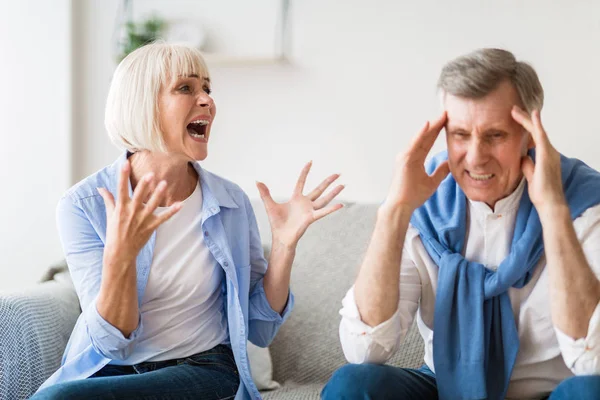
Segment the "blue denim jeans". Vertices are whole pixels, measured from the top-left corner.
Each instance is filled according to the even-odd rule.
[[[585,400],[600,400],[600,376],[596,375],[592,376],[575,376],[567,379],[561,382],[548,398],[550,400],[566,400],[570,399]]]
[[[371,364],[347,364],[337,370],[324,388],[321,394],[322,399],[327,400],[371,399],[375,400],[396,399],[419,399],[428,400],[438,399],[437,387],[434,373],[425,365],[418,369],[399,368],[387,365]]]
[[[146,362],[130,366],[107,365],[89,378],[57,384],[42,390],[31,398],[35,400],[108,399],[113,400],[122,399],[143,400],[234,399],[239,385],[239,376],[231,349],[224,345],[219,345],[212,349],[186,358],[155,362]]]
[[[321,393],[322,399],[348,400],[353,399],[359,400],[412,399],[434,400],[439,398],[434,373],[425,365],[418,369],[399,368],[387,365],[365,364],[347,364],[336,371]],[[547,399],[552,400],[564,400],[568,399],[587,400],[600,400],[600,376],[575,376],[561,382]]]

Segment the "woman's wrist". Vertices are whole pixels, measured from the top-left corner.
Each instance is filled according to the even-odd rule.
[[[104,272],[121,272],[131,268],[135,268],[137,255],[134,255],[129,252],[123,251],[117,251],[105,250],[104,254],[103,263]]]
[[[296,240],[291,240],[282,238],[276,235],[272,235],[272,240],[271,251],[276,250],[280,252],[289,253],[295,253],[297,247],[298,241]]]

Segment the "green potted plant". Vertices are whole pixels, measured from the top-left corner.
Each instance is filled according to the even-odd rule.
[[[167,25],[165,21],[155,15],[143,21],[138,23],[129,20],[125,25],[125,33],[123,42],[121,44],[121,51],[118,57],[119,62],[136,49],[146,44],[159,39],[164,32]]]

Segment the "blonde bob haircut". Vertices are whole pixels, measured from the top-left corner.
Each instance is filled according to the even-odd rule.
[[[112,142],[121,149],[133,152],[144,150],[159,152],[166,152],[162,129],[159,122],[158,98],[162,88],[181,76],[185,77],[195,75],[201,78],[209,78],[207,66],[199,50],[190,46],[155,42],[139,48],[124,58],[115,70],[108,94],[105,112],[105,126]]]

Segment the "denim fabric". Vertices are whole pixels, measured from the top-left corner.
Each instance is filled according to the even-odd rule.
[[[321,393],[322,400],[375,400],[398,399],[413,399],[434,400],[438,399],[437,387],[434,373],[425,365],[418,369],[399,368],[388,365],[370,364],[347,364],[336,371]]]
[[[567,379],[560,383],[550,396],[548,400],[567,400],[571,399],[584,400],[600,400],[600,376],[594,375],[596,376],[591,375],[585,376],[575,376]]]
[[[438,399],[438,395],[435,374],[425,365],[418,369],[408,369],[395,367],[387,365],[369,364],[347,364],[336,371],[321,393],[322,399],[327,400],[356,400],[416,399],[430,400]],[[560,383],[546,400],[600,400],[600,376],[574,376]]]
[[[231,349],[223,344],[212,349],[186,358],[154,362],[146,362],[130,366],[107,365],[89,378],[61,383],[52,386],[42,390],[32,397],[33,400],[83,399],[106,399],[110,400],[125,399],[137,400],[206,399],[233,399],[240,383],[239,375]]]

